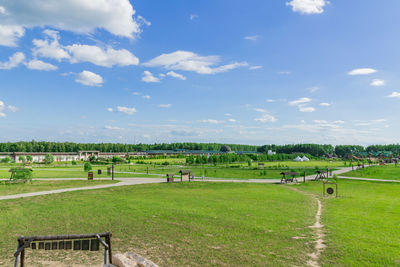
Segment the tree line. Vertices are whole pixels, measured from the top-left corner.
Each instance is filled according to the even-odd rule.
[[[259,146],[253,145],[230,144],[210,143],[172,143],[150,144],[132,144],[110,143],[84,143],[62,142],[54,142],[36,141],[28,141],[0,143],[0,152],[43,152],[47,153],[56,152],[76,152],[80,150],[96,150],[102,152],[112,152],[116,153],[135,152],[139,152],[151,150],[192,150],[215,151],[220,151],[222,147],[228,147],[233,151],[242,151],[266,153],[271,150],[277,153],[288,154],[302,153],[311,155],[316,157],[320,157],[326,154],[330,155],[335,154],[340,157],[345,157],[350,153],[363,152],[392,151],[396,156],[400,154],[400,144],[376,145],[372,145],[365,147],[358,145],[340,145],[334,146],[327,144],[306,144],[268,145]]]

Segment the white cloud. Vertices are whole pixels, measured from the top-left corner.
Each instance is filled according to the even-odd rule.
[[[181,74],[177,73],[173,71],[169,71],[167,74],[168,76],[183,80],[186,80],[186,77]]]
[[[191,14],[190,16],[190,20],[193,20],[199,17],[199,16],[195,14]]]
[[[137,111],[136,108],[133,108],[121,106],[117,106],[117,111],[123,113],[130,115],[132,115]]]
[[[173,105],[171,104],[160,104],[159,107],[162,108],[169,108]]]
[[[323,0],[293,0],[291,1],[286,3],[287,6],[291,6],[293,11],[295,12],[299,12],[303,14],[320,14],[324,12],[324,6],[328,4],[330,2]]]
[[[70,56],[66,50],[59,44],[59,39],[60,39],[57,31],[50,30],[46,30],[42,32],[47,35],[46,36],[51,38],[53,40],[49,40],[47,37],[45,40],[35,39],[32,41],[35,47],[32,50],[34,56],[37,57],[37,56],[54,59],[60,61],[64,59],[68,59],[71,57]]]
[[[16,52],[16,53],[9,57],[8,61],[4,62],[0,62],[0,69],[8,69],[6,70],[12,69],[16,67],[25,61],[25,55],[21,52]]]
[[[342,120],[337,120],[332,122],[335,124],[342,124],[346,123]]]
[[[330,105],[332,104],[323,102],[318,105],[322,106],[326,106],[324,107],[332,106]]]
[[[152,98],[148,95],[143,95],[142,98],[145,99],[150,99]]]
[[[223,121],[219,121],[214,119],[206,119],[202,120],[198,120],[198,122],[205,123],[215,124],[219,124],[224,123]]]
[[[254,110],[258,112],[264,113],[269,112],[267,110],[260,108],[255,108]]]
[[[154,76],[153,75],[150,71],[145,71],[143,72],[142,81],[148,83],[160,82],[160,79]]]
[[[1,25],[0,23],[0,45],[3,46],[8,46],[12,47],[17,46],[17,40],[23,36],[25,32],[24,28],[17,25]]]
[[[75,44],[70,46],[66,46],[65,48],[71,55],[70,59],[71,63],[85,62],[89,62],[99,66],[108,67],[112,67],[115,65],[122,66],[139,65],[139,59],[130,52],[125,49],[116,50],[110,47],[105,50],[97,46],[85,45]]]
[[[385,81],[381,79],[373,79],[371,83],[369,84],[372,86],[380,87],[385,85]]]
[[[228,121],[231,122],[236,122],[236,120],[231,118],[229,118]]]
[[[109,112],[113,112],[113,108],[109,107],[111,108],[107,108],[108,113]]]
[[[299,106],[299,111],[302,112],[307,112],[305,113],[314,112],[315,110],[315,108],[311,107]]]
[[[102,77],[101,76],[90,71],[85,70],[76,75],[75,81],[84,85],[91,86],[102,86],[103,82],[104,82]]]
[[[279,72],[278,73],[278,74],[283,75],[289,75],[293,72],[289,71],[281,71]]]
[[[140,23],[145,25],[149,27],[150,25],[151,27],[151,22],[147,20],[143,17],[139,15],[137,18],[137,21]]]
[[[8,111],[12,112],[16,112],[18,109],[17,107],[10,105],[7,106],[3,101],[0,101],[0,117],[4,118],[5,117],[7,116],[6,112]]]
[[[97,29],[103,29],[117,36],[133,38],[141,32],[140,24],[146,24],[142,17],[139,22],[134,20],[133,16],[135,12],[129,0],[112,0],[82,1],[72,0],[54,1],[32,0],[28,1],[22,0],[15,0],[11,1],[2,1],[3,9],[7,14],[0,16],[0,24],[2,28],[0,35],[5,38],[0,38],[2,45],[9,45],[14,46],[17,38],[22,37],[24,33],[24,28],[44,27],[49,26],[56,29],[70,31],[83,34],[93,33]],[[4,31],[4,27],[9,29]]]
[[[400,98],[400,92],[393,92],[389,95],[385,97],[392,98]]]
[[[58,67],[52,64],[41,61],[41,60],[34,59],[24,64],[26,65],[28,69],[37,70],[50,71],[59,69],[58,68]]]
[[[226,113],[223,115],[228,116],[232,116],[232,114],[230,113]]]
[[[301,98],[300,99],[288,102],[288,104],[292,106],[296,106],[301,105],[312,101],[310,100],[312,99],[305,97]]]
[[[262,114],[264,115],[260,118],[256,118],[255,121],[263,123],[271,122],[275,122],[278,120],[275,117],[267,113],[266,114]]]
[[[122,130],[124,129],[119,127],[106,125],[107,126],[104,126],[105,129],[110,130]]]
[[[275,100],[271,99],[267,99],[266,102],[268,103],[272,103],[277,101]]]
[[[312,87],[308,88],[308,91],[311,93],[313,93],[319,90],[320,88],[317,86]]]
[[[172,53],[167,54],[163,54],[144,63],[143,66],[154,67],[163,67],[166,69],[176,70],[191,71],[195,72],[199,74],[213,74],[217,73],[226,72],[234,69],[239,67],[248,66],[248,62],[243,62],[239,63],[237,62],[216,67],[213,66],[217,65],[220,61],[220,56],[200,56],[192,52],[186,51],[177,51]]]
[[[373,120],[359,121],[354,125],[359,126],[369,126],[377,124],[379,124],[387,122],[387,120],[385,119],[377,119]]]
[[[348,75],[367,75],[372,74],[377,72],[377,70],[370,68],[360,68],[358,69],[354,69],[348,72]]]
[[[251,36],[245,36],[244,39],[247,40],[253,41],[257,41],[260,37],[259,35],[255,35]]]
[[[250,66],[249,69],[252,70],[256,70],[261,69],[264,67],[262,66],[259,65],[255,66]]]
[[[137,96],[142,94],[143,93],[137,92],[132,92],[132,94]]]

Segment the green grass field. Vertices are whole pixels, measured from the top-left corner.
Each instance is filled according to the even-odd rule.
[[[367,167],[363,169],[356,170],[342,174],[342,176],[354,177],[369,178],[383,179],[392,180],[400,180],[400,165],[395,166],[395,165],[390,164],[390,165],[379,166],[375,166]]]
[[[321,257],[322,266],[400,266],[400,193],[400,185],[392,183],[369,182],[355,181],[347,181],[339,180],[339,198],[327,198],[323,200],[323,206],[322,223],[325,225],[326,235],[325,239],[327,246]],[[308,191],[322,196],[322,185],[318,182],[311,182],[304,185],[297,185],[299,189]]]
[[[250,169],[246,164],[234,164],[206,165],[193,165],[189,166],[177,165],[173,165],[137,164],[129,165],[127,164],[115,165],[115,177],[119,178],[126,177],[164,177],[168,173],[174,173],[178,176],[181,169],[190,169],[197,178],[204,176],[214,178],[252,179],[274,179],[281,178],[280,172],[285,171],[293,171],[298,172],[301,176],[305,170],[307,176],[315,173],[315,167],[325,169],[326,167],[335,168],[333,162],[330,166],[323,165],[322,161],[313,165],[309,162],[297,163],[299,162],[278,162],[266,164],[264,170],[257,169],[254,163]],[[89,175],[83,171],[83,166],[46,166],[44,165],[39,167],[33,166],[33,178],[85,178]],[[107,166],[103,165],[93,165],[94,178],[104,178],[111,177],[107,175]],[[10,178],[9,170],[11,166],[0,166],[0,178]],[[98,168],[102,170],[102,174],[98,176],[97,172]],[[149,175],[146,174],[149,169]],[[328,163],[324,161],[323,163]],[[290,163],[293,165],[288,165]]]
[[[4,184],[6,183],[4,181],[0,181],[0,196],[17,194],[35,192],[53,190],[66,188],[70,188],[91,186],[104,184],[117,183],[117,180],[111,181],[112,180],[102,181],[96,180],[98,181],[32,181],[32,183]]]
[[[312,251],[312,231],[308,226],[314,223],[316,204],[312,198],[288,189],[283,186],[256,184],[216,183],[175,183],[170,184],[142,185],[66,193],[0,202],[0,266],[10,266],[13,259],[12,255],[16,247],[16,238],[20,235],[40,235],[88,233],[109,231],[113,232],[113,244],[114,252],[135,251],[163,266],[230,266],[241,265],[264,266],[301,266],[308,260],[307,254]],[[56,254],[56,259],[62,259],[64,266],[71,266],[73,262],[83,264],[89,260],[95,260],[100,265],[102,258],[102,252],[82,252],[70,254],[64,252]],[[50,260],[49,254],[44,251],[39,255],[31,250],[27,252],[27,263],[35,261],[35,266]]]

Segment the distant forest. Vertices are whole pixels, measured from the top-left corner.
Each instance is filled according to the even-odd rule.
[[[284,153],[288,154],[295,153],[306,153],[315,156],[322,156],[326,154],[334,154],[343,157],[352,152],[392,151],[395,155],[399,155],[400,149],[400,144],[380,145],[371,145],[367,147],[356,145],[338,145],[335,147],[331,145],[311,144],[267,145],[260,146],[233,144],[205,143],[189,143],[135,144],[105,143],[83,143],[61,142],[43,142],[31,141],[29,142],[16,142],[0,143],[0,152],[76,152],[80,150],[97,150],[103,152],[136,152],[152,150],[175,150],[179,149],[192,150],[196,150],[219,151],[222,146],[229,146],[232,151],[248,151],[265,153],[270,150],[280,153]]]

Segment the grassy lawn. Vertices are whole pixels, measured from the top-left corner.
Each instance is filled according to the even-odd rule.
[[[322,221],[327,232],[325,239],[327,247],[320,258],[324,266],[400,266],[400,193],[400,185],[391,183],[352,181],[347,181],[339,180],[339,198],[323,199],[323,210]],[[304,185],[298,185],[299,189],[306,190],[321,195],[322,193],[322,185],[318,182],[311,182]]]
[[[400,180],[400,165],[396,166],[391,164],[392,165],[365,167],[367,168],[351,171],[343,174],[341,175],[351,177],[372,178],[381,179],[396,180]]]
[[[115,180],[113,181],[108,181],[32,181],[32,183],[16,184],[10,184],[6,185],[4,181],[0,181],[0,196],[18,194],[24,193],[44,191],[66,188],[82,187],[113,183],[119,182]]]
[[[312,251],[313,244],[311,243],[312,231],[308,226],[313,224],[317,204],[309,197],[282,186],[259,184],[215,183],[199,183],[184,183],[143,185],[74,192],[7,201],[0,201],[0,266],[10,266],[16,245],[16,238],[20,235],[39,235],[85,233],[112,231],[114,252],[135,251],[163,266],[236,266],[240,265],[259,266],[303,266],[308,259],[307,254]],[[72,252],[57,252],[56,259],[63,259],[65,266],[71,266],[72,262],[84,264],[88,260],[95,260],[97,267],[102,261],[102,252]],[[27,263],[34,261],[37,265],[50,259],[46,251],[40,252],[41,257],[30,249],[27,253]]]

